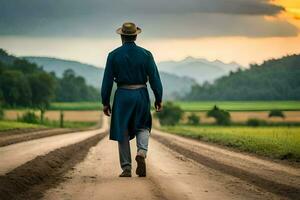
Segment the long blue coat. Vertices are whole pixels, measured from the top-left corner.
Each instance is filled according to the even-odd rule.
[[[146,84],[148,80],[155,97],[156,102],[162,102],[162,94],[163,90],[158,70],[152,55],[150,51],[138,46],[133,42],[126,42],[120,47],[109,53],[106,64],[101,90],[102,104],[105,105],[109,105],[113,81],[115,81],[119,87],[120,85],[141,84]],[[130,139],[134,138],[139,129],[148,129],[151,131],[152,122],[150,110],[150,102],[147,88],[131,89],[118,88],[115,93],[112,109],[112,114],[110,130],[110,139],[113,140],[122,141],[125,131],[129,131]]]

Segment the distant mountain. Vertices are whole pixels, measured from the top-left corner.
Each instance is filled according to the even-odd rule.
[[[179,99],[179,98],[184,96],[191,91],[192,87],[192,86],[197,84],[196,81],[191,78],[187,77],[181,77],[168,73],[164,72],[160,72],[160,74],[163,86],[164,92],[164,99],[172,100]]]
[[[249,69],[238,70],[220,78],[211,84],[198,85],[192,88],[192,91],[186,96],[185,100],[199,101],[203,100],[207,101],[214,100],[212,101],[225,100],[277,100],[300,100],[300,55],[290,55],[277,59],[273,59],[265,61],[261,64],[252,64]]]
[[[55,73],[58,77],[62,77],[63,72],[68,69],[72,69],[76,74],[84,77],[87,83],[88,84],[93,86],[97,88],[99,88],[101,83],[99,77],[102,77],[104,72],[103,68],[98,68],[92,65],[81,63],[80,62],[61,59],[46,57],[22,57],[29,61],[37,64],[42,67],[45,71],[50,72],[55,72]]]
[[[170,61],[160,62],[158,65],[161,71],[162,71],[174,74],[180,76],[184,76],[189,77],[194,79],[200,84],[201,84],[206,81],[211,82],[220,77],[226,75],[228,75],[230,71],[235,71],[239,68],[241,68],[242,67],[238,64],[233,62],[228,64],[226,64],[218,60],[211,62],[205,59],[200,59],[191,57],[187,57],[187,58],[181,61],[175,62],[177,61]]]
[[[77,74],[84,77],[87,83],[95,87],[100,88],[103,75],[104,69],[95,66],[74,61],[45,57],[22,57],[43,67],[44,71],[53,72],[59,77],[61,77],[63,73],[66,69],[71,69]],[[191,78],[185,77],[180,77],[176,75],[164,72],[160,73],[164,88],[164,99],[175,99],[183,96],[190,92],[192,85],[196,85],[196,81]]]

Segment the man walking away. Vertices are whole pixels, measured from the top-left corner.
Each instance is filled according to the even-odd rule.
[[[162,95],[163,89],[158,70],[151,52],[135,44],[137,34],[141,33],[141,29],[133,23],[127,22],[121,28],[117,29],[117,33],[121,35],[122,42],[122,46],[110,52],[108,56],[102,83],[101,93],[104,115],[111,116],[110,135],[110,139],[118,142],[120,164],[123,171],[119,177],[131,177],[131,154],[129,141],[136,136],[137,153],[135,158],[137,165],[136,174],[141,177],[146,177],[146,165],[145,160],[148,149],[148,143],[152,124],[152,120],[150,110],[150,101],[146,83],[148,80],[155,97],[155,108],[157,112],[162,111]],[[115,93],[113,105],[111,111],[110,100],[110,96],[114,80],[117,84],[117,89]]]

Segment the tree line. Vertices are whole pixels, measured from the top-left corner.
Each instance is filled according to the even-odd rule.
[[[273,59],[266,61],[259,65],[257,64],[251,64],[249,69],[244,70],[240,69],[236,72],[232,72],[227,76],[222,77],[218,79],[213,83],[205,83],[201,85],[197,85],[193,86],[191,92],[183,99],[196,101],[201,100],[300,100],[300,55],[290,55],[279,59]]]
[[[24,107],[34,107],[45,108],[49,106],[51,101],[69,102],[80,101],[95,101],[99,100],[100,94],[99,90],[91,86],[87,85],[84,78],[75,74],[74,71],[70,70],[65,71],[62,78],[58,78],[53,72],[51,73],[46,72],[34,63],[31,63],[24,59],[22,59],[8,55],[5,51],[0,49],[0,103],[6,106],[15,107],[21,106]]]

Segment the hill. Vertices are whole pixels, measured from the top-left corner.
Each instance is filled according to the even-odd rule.
[[[80,62],[61,59],[46,57],[22,57],[29,61],[37,64],[42,67],[45,71],[50,72],[55,72],[55,73],[58,77],[62,77],[64,71],[68,69],[72,69],[75,73],[85,78],[85,79],[87,83],[88,84],[97,88],[99,88],[101,83],[99,77],[103,77],[104,70],[88,64],[80,63]]]
[[[66,69],[71,69],[77,74],[85,78],[85,79],[88,84],[98,88],[100,88],[103,75],[104,69],[99,67],[74,61],[67,60],[54,58],[44,57],[22,57],[41,66],[46,71],[50,72],[54,72],[59,77],[61,77],[63,73]],[[193,85],[197,84],[192,78],[184,77],[179,77],[179,76],[164,72],[160,73],[164,88],[164,99],[175,99],[179,97],[182,97],[188,93]]]
[[[184,98],[187,100],[300,100],[300,55],[289,55],[291,56],[286,56],[279,59],[273,59],[266,61],[260,65],[256,64],[251,65],[249,69],[241,70],[241,69],[235,72],[232,72],[227,76],[222,77],[218,79],[213,83],[194,86],[189,94]]]
[[[167,72],[173,74],[180,76],[184,76],[193,78],[194,79],[200,84],[204,83],[205,81],[212,82],[216,79],[222,76],[227,75],[228,75],[230,71],[235,71],[239,68],[243,68],[241,66],[236,63],[232,63],[226,64],[218,60],[211,62],[205,59],[201,59],[190,57],[188,57],[184,59],[184,60],[176,62],[177,61],[170,61],[162,62],[158,64],[161,71]]]

